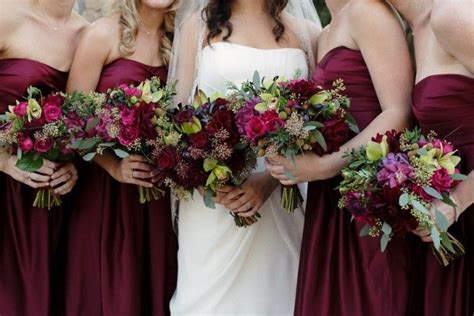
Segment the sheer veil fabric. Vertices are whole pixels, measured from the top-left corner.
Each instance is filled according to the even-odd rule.
[[[195,194],[192,200],[180,202],[178,224],[179,253],[178,258],[178,285],[170,305],[171,315],[208,316],[214,315],[239,316],[289,316],[293,314],[296,291],[296,285],[304,217],[303,210],[297,210],[291,215],[285,213],[280,206],[280,189],[276,188],[260,210],[263,217],[259,222],[245,229],[236,227],[232,218],[224,207],[219,205],[214,209],[207,209],[200,194]],[[198,88],[209,95],[217,91],[225,94],[229,81],[239,83],[252,77],[254,71],[259,71],[262,76],[269,78],[280,75],[290,78],[299,70],[301,78],[308,78],[310,69],[314,69],[316,42],[321,27],[314,6],[310,0],[290,0],[283,16],[285,27],[298,37],[300,48],[259,49],[228,42],[213,43],[211,47],[205,45],[206,27],[200,13],[209,1],[186,1],[178,14],[172,64],[170,68],[169,80],[178,80],[178,91],[177,102],[186,103],[192,100],[194,93]],[[264,165],[260,162],[256,172],[263,171]]]

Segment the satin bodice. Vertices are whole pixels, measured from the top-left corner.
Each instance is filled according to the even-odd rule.
[[[103,68],[97,88],[97,92],[106,92],[108,89],[116,87],[121,84],[137,84],[145,80],[155,76],[159,78],[164,83],[166,82],[167,74],[167,70],[166,66],[150,66],[134,60],[122,58],[120,58],[104,66]]]
[[[247,46],[226,42],[218,42],[204,48],[200,53],[200,58],[198,70],[197,87],[209,95],[217,91],[223,93],[227,91],[229,81],[238,85],[253,78],[254,71],[258,71],[261,77],[270,80],[277,76],[283,76],[289,79],[293,78],[297,71],[300,71],[300,78],[308,78],[309,72],[306,55],[303,50],[292,48],[264,49],[258,49]]]
[[[327,89],[331,89],[334,81],[338,79],[343,79],[346,88],[345,93],[351,100],[351,104],[350,111],[355,118],[361,130],[365,128],[374,118],[380,114],[381,110],[380,104],[371,78],[369,70],[360,51],[341,46],[331,50],[321,59],[316,68],[313,78],[317,83]]]
[[[29,86],[33,86],[38,88],[45,94],[55,91],[64,91],[67,81],[68,73],[56,69],[48,65],[34,60],[18,58],[11,58],[7,59],[0,59],[0,113],[6,112],[8,105],[14,105],[16,101],[24,97]]]
[[[434,129],[440,138],[445,138],[461,151],[463,158],[464,165],[470,169],[474,169],[474,158],[472,154],[474,151],[474,79],[466,76],[453,74],[443,74],[430,76],[420,81],[415,87],[413,95],[413,111],[418,123],[425,134]]]

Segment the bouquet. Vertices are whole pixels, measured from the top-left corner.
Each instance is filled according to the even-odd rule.
[[[429,210],[434,200],[439,200],[452,206],[456,207],[449,194],[464,177],[456,168],[460,160],[451,144],[436,137],[433,132],[426,137],[422,135],[419,129],[401,132],[389,131],[372,139],[368,145],[347,155],[350,164],[342,171],[343,179],[338,191],[342,194],[339,206],[350,211],[355,219],[366,224],[359,235],[363,236],[380,237],[381,248],[383,252],[392,238],[401,238],[419,226],[431,232],[436,257],[445,267],[452,260],[464,253],[464,248],[454,237],[447,232],[448,224],[443,214],[438,211],[432,215]]]
[[[235,102],[236,120],[239,131],[252,145],[259,157],[277,155],[281,155],[293,162],[296,155],[311,151],[319,155],[331,153],[338,150],[349,138],[349,129],[358,132],[357,125],[352,117],[347,111],[350,105],[349,99],[342,94],[345,89],[342,80],[335,81],[332,90],[324,90],[312,81],[302,80],[283,81],[277,78],[265,83],[256,72],[252,82],[245,82],[240,89],[233,85],[234,95],[240,102]],[[281,207],[290,213],[300,206],[303,200],[298,188],[295,184],[294,186],[284,186],[282,190]],[[286,171],[288,178],[294,179],[290,172]]]
[[[153,156],[160,171],[160,179],[181,199],[187,199],[191,196],[194,189],[200,190],[204,197],[204,201],[207,207],[216,208],[213,199],[216,195],[218,188],[224,185],[240,185],[249,177],[256,164],[256,156],[247,143],[242,141],[238,132],[233,113],[228,100],[217,96],[211,99],[200,92],[193,106],[185,105],[171,111],[169,117],[169,121],[174,126],[174,130],[168,130],[155,149]],[[257,215],[251,218],[244,218],[232,213],[237,226],[244,227],[255,223],[261,215]]]
[[[66,162],[74,159],[74,152],[71,146],[71,129],[83,129],[83,122],[79,121],[71,122],[67,120],[67,113],[63,111],[64,95],[57,93],[43,97],[40,90],[30,86],[27,91],[28,95],[26,101],[19,102],[15,105],[9,106],[9,110],[0,119],[0,143],[9,150],[10,154],[16,154],[18,158],[16,167],[27,172],[36,172],[42,167],[45,159],[55,162]],[[38,189],[33,205],[34,207],[50,209],[61,204],[60,197],[54,193],[54,188]]]
[[[87,161],[92,160],[96,154],[102,154],[104,150],[110,149],[120,158],[125,158],[133,154],[142,155],[152,163],[150,156],[155,144],[161,133],[161,128],[158,124],[161,118],[166,116],[166,111],[172,107],[175,88],[174,84],[162,87],[159,79],[155,77],[143,82],[138,86],[130,85],[121,85],[108,91],[104,102],[101,102],[100,98],[92,96],[76,96],[85,104],[89,104],[88,108],[93,110],[87,119],[89,129],[77,137],[73,147],[83,154],[83,158]],[[160,198],[162,191],[157,187],[149,188],[139,187],[139,200],[143,203]]]

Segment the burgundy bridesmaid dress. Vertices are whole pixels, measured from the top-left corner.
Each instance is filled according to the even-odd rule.
[[[57,249],[63,214],[61,207],[50,210],[32,207],[36,190],[20,183],[4,173],[0,173],[0,315],[7,316],[43,316],[58,315],[55,310],[57,306],[52,284],[59,283],[60,269],[57,265]],[[8,105],[13,105],[25,96],[27,88],[32,85],[41,89],[45,95],[53,91],[63,91],[67,81],[68,73],[60,71],[40,62],[27,59],[0,59],[0,113],[5,113],[8,109]]]
[[[156,201],[146,204],[139,203],[137,186],[117,182],[109,174],[96,164],[83,162],[80,165],[80,178],[76,192],[75,204],[68,212],[68,248],[66,280],[66,315],[113,316],[169,315],[169,302],[175,289],[177,273],[177,240],[172,228],[172,224],[169,194]],[[103,68],[97,91],[105,92],[110,88],[123,84],[138,83],[155,75],[165,81],[167,72],[165,67],[153,67],[128,59],[118,59]]]
[[[393,240],[383,254],[380,250],[379,239],[359,238],[359,232],[362,226],[355,222],[351,222],[351,215],[346,211],[339,210],[337,206],[339,197],[336,187],[341,181],[340,176],[328,180],[309,183],[308,199],[299,273],[295,315],[300,316],[334,315],[341,316],[401,316],[406,314],[408,295],[409,249],[406,240]],[[331,88],[334,80],[343,79],[346,87],[346,93],[351,99],[351,112],[357,121],[361,131],[382,112],[369,72],[362,55],[359,51],[343,47],[337,47],[327,53],[317,66],[313,79],[325,88]]]
[[[459,220],[450,227],[449,231],[464,245],[466,252],[464,256],[454,261],[447,267],[442,267],[431,253],[430,246],[421,242],[417,244],[419,251],[414,269],[414,276],[416,292],[422,296],[414,296],[413,305],[420,308],[412,315],[469,316],[474,316],[474,207],[470,206],[460,217]],[[458,150],[462,160],[460,169],[462,173],[469,174],[474,168],[474,78],[452,74],[444,74],[427,77],[415,86],[413,104],[413,110],[419,124],[424,132],[435,131],[439,137],[448,139]]]

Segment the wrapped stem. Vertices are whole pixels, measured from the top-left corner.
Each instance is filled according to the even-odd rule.
[[[39,208],[46,208],[50,210],[54,207],[60,206],[61,204],[61,200],[59,196],[60,195],[55,194],[53,188],[49,188],[47,189],[41,189],[37,191],[35,199],[33,203],[33,206]]]
[[[152,201],[157,200],[164,195],[164,191],[160,189],[157,187],[149,188],[141,186],[138,186],[139,198],[140,203],[143,204]]]
[[[237,227],[240,227],[245,228],[250,226],[256,223],[262,216],[258,213],[257,213],[251,217],[242,217],[237,214],[233,213],[230,214],[234,217],[234,220]]]
[[[437,250],[433,243],[432,246],[432,251],[438,262],[445,267],[449,265],[451,261],[452,261],[461,256],[465,254],[465,248],[455,237],[448,233],[445,233],[448,239],[448,243],[452,246],[450,248],[443,244]]]
[[[303,198],[300,191],[298,186],[297,185],[294,185],[290,186],[282,186],[281,199],[281,206],[286,212],[290,214],[294,212],[294,210],[302,206],[303,202]]]

